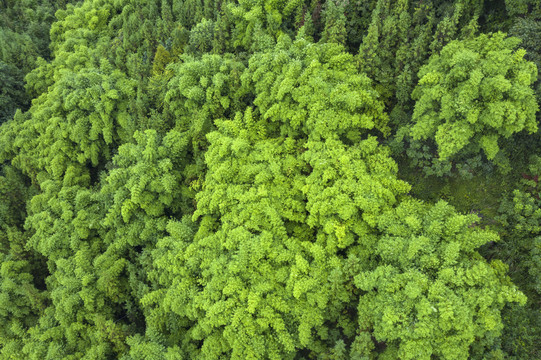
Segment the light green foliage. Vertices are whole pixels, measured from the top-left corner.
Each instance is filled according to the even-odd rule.
[[[91,359],[124,354],[129,350],[125,338],[136,333],[142,325],[142,316],[138,300],[147,292],[146,275],[150,270],[149,254],[157,238],[165,229],[164,211],[174,214],[180,213],[183,203],[179,198],[183,191],[173,193],[180,181],[180,172],[174,169],[182,157],[186,144],[177,132],[171,132],[162,138],[153,129],[143,133],[135,132],[136,144],[125,143],[114,158],[108,176],[103,178],[100,192],[83,189],[89,185],[90,177],[73,167],[68,168],[61,183],[51,180],[41,183],[42,194],[33,197],[26,225],[36,230],[34,235],[28,240],[28,245],[49,259],[49,267],[53,274],[47,281],[52,307],[35,329],[42,341],[51,327],[55,329],[55,335],[51,339],[53,344],[67,344],[62,355],[41,346],[25,350],[30,354],[42,354],[51,357],[73,355],[76,359],[86,352]],[[84,319],[84,326],[79,322]],[[187,205],[183,210],[189,211]]]
[[[336,45],[314,46],[302,40],[293,43],[283,38],[278,49],[253,59],[243,79],[254,82],[255,108],[249,107],[232,119],[217,121],[217,131],[208,134],[210,145],[205,157],[208,168],[202,190],[196,197],[197,203],[194,219],[202,221],[195,236],[189,222],[169,222],[168,229],[172,236],[159,241],[155,262],[158,277],[167,290],[149,294],[142,302],[159,305],[154,314],[163,318],[169,311],[179,317],[174,321],[186,327],[185,336],[204,342],[196,357],[210,359],[226,355],[235,358],[294,358],[296,349],[305,348],[318,353],[333,345],[341,331],[351,338],[354,331],[353,321],[342,314],[352,300],[351,285],[342,270],[345,258],[339,253],[356,245],[358,254],[369,251],[370,243],[362,239],[369,234],[378,214],[396,201],[398,195],[407,191],[409,186],[395,178],[396,166],[373,137],[347,147],[338,137],[356,130],[357,139],[374,126],[374,118],[382,118],[381,108],[365,77],[354,78],[345,76],[352,69]],[[330,85],[340,80],[346,81],[338,93]],[[195,349],[189,343],[184,346],[188,354]],[[285,59],[295,56],[298,60],[292,64]],[[330,122],[340,117],[342,123]]]
[[[351,56],[343,51],[343,47],[336,44],[328,44],[314,45],[303,39],[298,40],[291,45],[289,38],[283,36],[275,51],[253,55],[250,64],[250,81],[254,82],[256,95],[254,103],[264,118],[270,120],[272,133],[296,137],[300,133],[309,134],[314,139],[322,139],[340,137],[356,142],[361,138],[361,134],[367,130],[376,129],[383,133],[388,133],[387,116],[383,112],[383,104],[377,100],[377,93],[371,88],[369,79],[363,74],[356,73]],[[271,124],[279,121],[285,123],[278,128]]]
[[[235,28],[233,32],[233,45],[237,47],[241,46],[247,49],[259,49],[266,43],[267,48],[272,47],[272,42],[277,40],[283,34],[294,35],[295,25],[302,18],[304,8],[311,2],[304,0],[283,1],[269,0],[241,0],[236,4],[232,2],[228,5],[228,9],[234,17],[232,19],[235,24]]]
[[[189,43],[186,52],[192,54],[201,54],[210,52],[212,49],[212,45],[214,34],[214,22],[205,19],[191,29],[190,34]]]
[[[168,63],[170,63],[172,59],[171,58],[170,52],[165,49],[162,45],[159,45],[156,50],[156,51],[153,62],[152,69],[152,75],[155,76],[159,76],[163,74]]]
[[[103,191],[108,192],[112,189],[119,192],[114,196],[115,204],[109,210],[108,218],[112,219],[121,214],[124,222],[128,223],[134,209],[141,208],[148,215],[158,217],[164,214],[165,207],[177,212],[180,210],[180,205],[178,197],[183,192],[178,189],[181,176],[178,166],[186,150],[188,140],[176,131],[171,131],[161,140],[159,136],[155,130],[147,130],[144,134],[136,132],[135,137],[137,144],[127,143],[120,147],[119,154],[115,156],[114,161],[115,166],[110,172],[106,180],[107,184],[103,187]]]
[[[168,277],[172,285],[160,306],[184,318],[198,321],[189,334],[204,341],[200,358],[217,358],[223,353],[229,353],[232,358],[293,357],[295,348],[304,347],[317,349],[324,346],[317,337],[327,338],[325,321],[338,322],[341,312],[351,299],[340,275],[341,260],[338,251],[352,245],[355,235],[363,235],[370,229],[362,219],[354,215],[356,208],[365,209],[367,219],[377,208],[377,193],[393,197],[392,192],[374,180],[363,186],[360,181],[366,168],[359,153],[329,155],[306,162],[294,157],[303,150],[295,140],[260,140],[254,144],[242,134],[252,119],[249,111],[244,117],[245,127],[238,123],[244,119],[240,115],[234,121],[226,121],[217,133],[210,134],[211,145],[208,152],[209,171],[203,191],[198,196],[196,216],[203,216],[201,227],[191,245],[187,225],[171,223],[168,228],[173,237],[159,242],[158,248],[171,246],[173,265],[159,257],[155,265],[162,278]],[[322,194],[319,181],[321,172],[331,173],[336,170],[321,164],[337,158],[358,165],[359,175],[341,179],[339,173],[325,182],[336,182]],[[377,144],[369,142],[363,146],[362,152],[370,153]],[[335,212],[338,200],[342,208],[346,200],[350,210]],[[302,175],[310,163],[314,168],[313,175]],[[365,161],[377,164],[377,154]],[[303,224],[304,220],[314,225],[314,230]],[[386,179],[385,173],[368,170]],[[286,183],[291,183],[292,189],[283,191]],[[321,334],[313,339],[311,329]],[[360,189],[348,196],[348,189]],[[344,194],[335,200],[331,194]],[[213,231],[216,221],[222,226]],[[241,134],[231,133],[237,127]],[[310,158],[310,149],[303,153]]]
[[[184,169],[184,177],[189,183],[200,182],[206,168],[204,157],[208,144],[205,135],[214,129],[214,120],[224,117],[228,117],[244,108],[247,95],[247,91],[241,83],[241,75],[245,68],[243,64],[229,56],[211,55],[205,55],[199,60],[187,56],[183,57],[183,62],[173,65],[170,69],[173,74],[167,85],[164,97],[166,123],[164,127],[173,128],[185,138],[189,147]]]
[[[27,237],[22,227],[25,215],[24,204],[35,193],[32,188],[26,186],[24,177],[12,167],[3,165],[0,169],[0,196],[2,200],[0,206],[0,340],[1,356],[12,354],[22,358],[21,350],[22,346],[21,338],[25,338],[27,329],[34,325],[45,308],[47,301],[47,293],[43,291],[43,281],[46,270],[42,258],[35,253],[25,248]]]
[[[388,345],[384,352],[401,359],[430,359],[435,356],[441,359],[466,359],[485,348],[490,349],[502,329],[500,311],[507,302],[525,302],[525,298],[505,275],[505,265],[498,260],[488,264],[475,250],[487,242],[498,240],[497,234],[476,228],[477,215],[458,215],[453,208],[444,202],[430,206],[414,201],[404,201],[396,208],[380,218],[378,225],[382,234],[375,245],[373,256],[379,257],[378,265],[374,270],[362,272],[355,277],[355,284],[367,294],[360,297],[358,312],[360,329],[373,328],[373,335],[377,341],[383,341]]]
[[[99,269],[95,272],[98,277],[97,286],[107,297],[109,301],[126,310],[123,322],[135,322],[135,326],[126,336],[140,331],[144,323],[142,311],[138,302],[149,291],[148,275],[152,269],[150,255],[156,244],[158,238],[164,236],[168,215],[180,216],[185,212],[192,212],[191,202],[187,202],[191,191],[182,185],[181,165],[188,143],[177,131],[171,131],[162,137],[154,130],[148,130],[143,133],[138,132],[134,135],[136,142],[122,145],[113,160],[112,168],[104,180],[101,190],[103,202],[99,205],[108,211],[101,222],[106,249],[94,260]]]
[[[48,268],[51,274],[46,280],[50,305],[46,308],[37,325],[30,330],[32,334],[23,350],[28,358],[80,358],[85,353],[94,357],[107,356],[113,353],[115,347],[124,347],[118,334],[126,330],[125,324],[114,324],[115,316],[119,309],[112,306],[98,285],[94,264],[94,258],[103,251],[103,241],[99,235],[100,219],[99,205],[97,195],[91,190],[85,189],[89,183],[89,176],[76,167],[69,167],[63,181],[48,180],[41,183],[42,192],[30,201],[29,213],[26,222],[26,227],[34,230],[26,246],[46,257]],[[107,271],[115,271],[111,267]]]
[[[200,61],[186,55],[183,62],[173,65],[170,69],[173,75],[167,86],[167,90],[164,100],[166,104],[166,113],[173,117],[175,126],[182,131],[191,129],[192,136],[198,140],[204,140],[204,136],[211,129],[213,120],[231,114],[240,109],[242,103],[241,99],[245,92],[241,88],[241,83],[240,79],[245,67],[242,63],[227,56],[211,55],[204,55]]]
[[[127,111],[127,98],[133,95],[133,82],[117,71],[113,70],[107,61],[103,60],[99,68],[89,68],[76,72],[65,71],[61,79],[44,94],[35,101],[25,120],[13,124],[19,133],[18,141],[12,143],[10,151],[15,155],[13,161],[27,171],[44,170],[58,179],[66,170],[69,165],[77,163],[82,164],[88,163],[96,167],[101,159],[110,159],[112,147],[116,141],[130,137],[135,127]]]
[[[489,160],[495,160],[500,150],[499,143],[504,139],[508,139],[515,133],[525,130],[533,134],[537,129],[535,114],[538,108],[531,85],[537,78],[537,70],[534,64],[524,59],[525,50],[516,50],[518,40],[514,38],[506,38],[505,34],[499,33],[492,35],[481,35],[473,40],[455,41],[444,47],[439,55],[433,55],[428,64],[419,71],[419,83],[412,95],[416,102],[410,133],[413,139],[433,139],[438,147],[438,156],[443,159],[448,158],[459,153],[469,145],[482,149]]]
[[[145,261],[133,247],[145,241],[151,242],[166,223],[145,218],[145,211],[154,214],[160,211],[160,203],[151,203],[155,198],[169,205],[177,198],[171,194],[175,184],[172,174],[150,175],[149,190],[145,188],[149,177],[141,177],[141,173],[156,165],[153,161],[160,161],[161,171],[171,171],[173,155],[182,143],[175,137],[168,139],[168,149],[154,148],[161,137],[146,140],[129,155],[129,146],[122,147],[116,165],[134,170],[117,171],[100,193],[89,188],[99,183],[98,175],[112,158],[119,145],[130,141],[138,125],[132,117],[136,82],[105,59],[99,59],[109,46],[106,34],[110,33],[107,26],[111,3],[97,2],[84,2],[83,8],[70,8],[57,14],[60,20],[52,30],[54,57],[52,64],[41,62],[40,67],[29,75],[31,89],[40,95],[29,112],[17,115],[2,131],[0,158],[16,163],[40,188],[40,194],[29,200],[29,214],[25,224],[29,238],[24,246],[46,258],[50,275],[41,270],[46,280],[47,292],[36,291],[27,284],[32,278],[26,265],[9,260],[17,258],[8,253],[1,281],[6,284],[4,293],[18,306],[9,310],[18,315],[6,326],[16,325],[6,337],[6,354],[20,358],[72,359],[117,357],[127,351],[126,337],[137,332],[143,325],[138,303],[144,289],[140,286],[148,270],[144,267]],[[126,221],[130,218],[140,219],[123,227],[121,209],[110,205],[116,200],[121,206],[129,200],[144,210],[142,215],[135,209],[128,209]],[[36,304],[45,295],[44,305],[34,305],[34,312],[28,312],[26,303]],[[124,180],[142,192],[126,193]],[[21,314],[27,314],[25,323],[18,320]],[[10,284],[20,285],[14,293]],[[146,162],[135,165],[135,158]],[[41,263],[33,259],[32,264],[36,267]],[[18,269],[21,275],[14,276],[13,271]],[[177,209],[182,202],[170,207]],[[109,221],[111,217],[122,222]],[[168,158],[162,159],[165,151]]]
[[[143,337],[139,335],[127,339],[127,342],[130,347],[130,353],[121,358],[121,360],[181,360],[187,358],[182,356],[178,348],[179,347],[173,347],[166,350],[165,347],[158,342],[148,341]]]

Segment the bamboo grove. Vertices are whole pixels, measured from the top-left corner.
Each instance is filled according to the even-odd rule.
[[[429,359],[541,359],[541,207],[539,177],[541,170],[540,104],[541,100],[541,2],[537,0],[282,0],[0,0],[0,359],[68,360],[83,359],[160,360],[197,359]]]

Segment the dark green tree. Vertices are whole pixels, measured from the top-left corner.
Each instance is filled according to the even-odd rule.
[[[503,314],[506,334],[502,339],[502,345],[511,359],[537,358],[541,353],[536,341],[541,333],[541,312],[539,305],[541,298],[541,207],[539,177],[541,173],[541,159],[537,154],[530,158],[529,167],[521,174],[521,178],[513,192],[504,198],[500,206],[498,220],[502,235],[502,242],[488,248],[485,252],[491,257],[501,259],[509,265],[511,278],[528,297],[526,306],[513,306],[506,309]]]

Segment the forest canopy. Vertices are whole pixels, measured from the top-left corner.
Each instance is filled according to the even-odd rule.
[[[541,359],[541,207],[539,177],[541,173],[541,79],[541,2],[537,0],[309,0],[0,0],[0,359],[102,359],[141,360],[206,359],[420,359]]]

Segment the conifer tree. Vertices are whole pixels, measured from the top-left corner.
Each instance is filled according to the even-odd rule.
[[[44,59],[50,59],[49,40],[49,30],[54,19],[55,10],[63,8],[67,1],[59,2],[27,0],[11,1],[6,0],[2,5],[2,10],[0,14],[0,82],[2,86],[0,90],[0,124],[12,117],[17,109],[26,110],[30,103],[31,98],[24,90],[25,83],[23,77],[31,71]]]
[[[346,26],[346,18],[344,14],[344,4],[332,0],[325,3],[326,7],[324,14],[325,18],[325,29],[322,37],[322,41],[327,42],[340,44],[345,45],[347,37]]]

